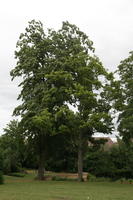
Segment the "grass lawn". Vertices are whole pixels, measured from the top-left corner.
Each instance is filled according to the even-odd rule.
[[[5,183],[4,185],[0,185],[0,200],[133,200],[133,185],[129,184],[124,184],[109,182],[85,182],[81,183],[72,181],[37,181],[33,180],[33,176],[31,175],[25,175],[27,176],[23,178],[9,177],[5,177]]]

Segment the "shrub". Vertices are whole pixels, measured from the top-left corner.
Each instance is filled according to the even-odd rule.
[[[68,179],[65,177],[53,176],[52,179],[54,181],[66,181]]]
[[[54,181],[77,181],[78,179],[79,178],[75,178],[63,177],[57,176],[53,176],[52,179]]]
[[[129,184],[132,184],[133,183],[133,179],[128,179]]]
[[[24,177],[26,175],[22,173],[10,173],[7,175],[17,177]]]
[[[126,183],[127,184],[132,184],[133,183],[133,179],[120,178],[122,179],[118,179],[117,182],[120,182],[122,184]]]
[[[111,181],[111,178],[103,177],[96,177],[96,176],[89,173],[87,177],[87,180],[90,182],[107,182]]]
[[[87,180],[91,182],[92,182],[96,181],[96,176],[93,175],[89,173],[87,176]]]
[[[106,177],[97,177],[96,180],[96,182],[107,182],[111,181],[111,179]]]
[[[120,180],[121,184],[125,182],[127,180],[125,178],[121,178]]]
[[[3,184],[4,182],[3,174],[0,170],[0,184]]]

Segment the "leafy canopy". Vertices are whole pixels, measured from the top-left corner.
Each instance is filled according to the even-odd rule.
[[[17,115],[21,115],[23,125],[28,132],[25,133],[40,134],[54,134],[61,129],[65,131],[68,130],[68,126],[72,126],[71,121],[75,120],[79,122],[79,131],[83,130],[88,131],[92,134],[97,131],[107,133],[111,131],[111,117],[109,112],[110,108],[109,102],[106,96],[107,87],[109,79],[109,75],[106,71],[97,57],[92,53],[94,52],[93,43],[86,34],[79,30],[79,28],[67,22],[63,22],[61,30],[56,31],[49,29],[44,31],[42,23],[32,20],[23,35],[22,33],[17,44],[17,49],[15,53],[17,61],[16,67],[11,72],[12,79],[21,76],[22,80],[19,86],[22,88],[18,99],[22,99],[22,104],[15,109],[14,114]],[[70,108],[71,105],[73,108],[73,112]],[[74,109],[75,108],[76,115],[75,116]],[[60,119],[60,115],[62,115],[62,119]]]

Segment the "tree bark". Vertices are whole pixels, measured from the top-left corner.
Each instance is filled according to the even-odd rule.
[[[39,152],[38,167],[38,172],[37,179],[40,180],[44,180],[45,178],[44,174],[45,172],[44,163],[45,165],[45,149],[46,151],[45,147],[46,149],[45,144],[45,139],[47,139],[43,136],[40,136],[39,148]]]
[[[83,152],[82,148],[83,150],[82,145],[82,134],[80,134],[79,137],[78,152],[78,181],[81,182],[83,181]]]
[[[45,170],[44,165],[44,159],[43,155],[40,155],[39,157],[39,161],[38,172],[37,179],[40,180],[44,180],[45,179],[44,174]]]

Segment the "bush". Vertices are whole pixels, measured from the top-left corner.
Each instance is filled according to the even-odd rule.
[[[77,178],[73,178],[63,177],[57,176],[53,176],[52,179],[54,181],[77,181],[78,179]]]
[[[78,181],[78,178],[67,178],[67,181]]]
[[[96,181],[96,176],[93,175],[89,173],[87,176],[87,180],[91,182],[92,182]]]
[[[129,184],[132,184],[133,183],[133,179],[128,179]]]
[[[87,180],[90,182],[107,182],[111,181],[111,179],[106,177],[96,177],[96,176],[89,173],[87,177]]]
[[[121,169],[118,169],[114,170],[114,179],[118,180],[119,179],[123,178],[123,177],[127,179],[132,179],[133,175],[133,174],[132,170],[128,169],[123,169],[125,168]]]
[[[54,181],[66,181],[68,179],[65,177],[53,176],[52,179]]]
[[[107,182],[111,181],[111,179],[106,177],[97,177],[96,180],[96,182]]]
[[[116,181],[120,181],[121,184],[126,183],[132,184],[133,183],[133,179],[130,179],[122,178]]]
[[[24,177],[26,175],[22,173],[10,173],[7,175],[17,177]]]
[[[121,184],[125,182],[127,180],[125,178],[121,178],[120,180]]]
[[[3,174],[0,170],[0,184],[3,184],[4,182]]]

